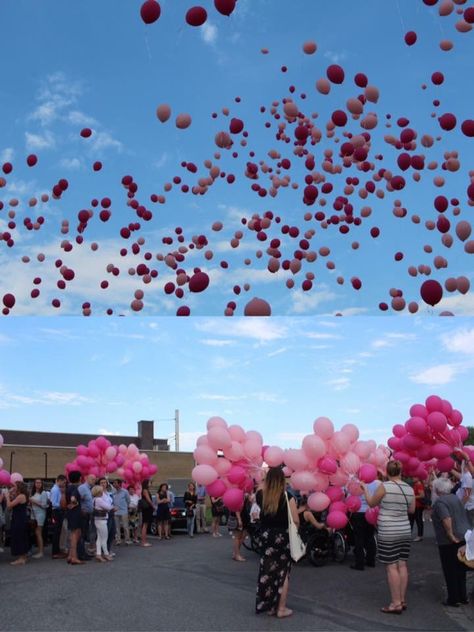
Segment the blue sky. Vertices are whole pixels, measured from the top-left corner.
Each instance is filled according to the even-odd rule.
[[[11,161],[15,168],[1,192],[0,232],[7,230],[8,210],[16,211],[13,249],[0,242],[0,295],[12,291],[17,299],[14,314],[80,314],[83,301],[91,301],[94,314],[129,312],[135,289],[144,289],[144,315],[173,315],[180,304],[189,305],[194,316],[222,315],[229,300],[237,301],[236,315],[241,315],[246,302],[255,295],[266,299],[278,315],[327,314],[379,314],[377,303],[390,300],[389,288],[402,288],[407,301],[419,300],[419,286],[425,277],[407,275],[408,265],[430,265],[437,280],[464,275],[474,281],[472,261],[453,231],[454,245],[449,249],[441,245],[439,232],[426,230],[423,222],[437,218],[431,202],[437,194],[460,198],[461,215],[446,214],[453,223],[470,216],[466,198],[473,141],[459,131],[441,132],[433,113],[432,99],[441,99],[440,112],[455,112],[459,122],[472,116],[474,57],[472,53],[472,33],[459,34],[454,25],[459,16],[438,17],[437,7],[428,8],[419,0],[364,0],[355,11],[353,2],[322,3],[311,0],[240,0],[230,19],[217,14],[208,0],[209,22],[198,30],[184,24],[186,4],[163,0],[161,19],[148,27],[139,20],[140,1],[86,0],[76,3],[5,0],[0,6],[0,45],[3,55],[0,133],[0,162]],[[346,236],[303,219],[305,212],[321,210],[301,203],[305,171],[292,154],[292,146],[275,141],[275,121],[259,112],[260,107],[289,96],[289,85],[297,86],[293,97],[305,113],[317,112],[324,140],[313,148],[319,171],[324,149],[339,150],[334,140],[323,135],[330,114],[360,92],[351,79],[356,72],[364,72],[380,90],[380,101],[364,109],[378,113],[379,123],[373,134],[371,155],[383,153],[381,164],[397,173],[395,149],[384,142],[384,134],[399,133],[394,121],[405,115],[418,133],[441,137],[431,149],[417,148],[439,167],[424,171],[419,184],[406,171],[407,185],[403,191],[364,201],[352,195],[356,216],[363,205],[371,204],[372,215]],[[272,274],[266,270],[267,257],[255,254],[264,246],[239,221],[270,210],[283,219],[268,230],[268,238],[282,238],[282,257],[291,259],[298,242],[281,235],[282,224],[316,230],[310,248],[330,247],[335,270],[327,270],[324,257],[303,265],[291,291],[284,285],[291,272]],[[162,287],[176,275],[155,256],[176,249],[161,242],[182,226],[187,245],[195,235],[206,234],[215,257],[207,262],[203,250],[189,252],[183,266],[189,274],[197,265],[208,272],[212,283],[204,294],[185,294],[183,299],[164,294]],[[292,159],[291,177],[301,188],[280,188],[277,198],[260,198],[250,188],[252,182],[243,175],[252,149],[256,159],[272,164],[267,154],[271,148]],[[124,174],[132,174],[139,186],[138,199],[155,214],[134,236],[146,239],[139,256],[120,257],[119,248],[131,246],[118,236],[121,227],[137,219],[128,206],[120,181]],[[208,172],[203,165],[206,158],[218,163],[222,171],[236,173],[236,183],[216,182],[203,197],[182,193],[174,186],[163,205],[150,203],[151,193],[164,194],[163,185],[178,176],[191,185]],[[112,219],[105,225],[98,220],[98,208],[84,235],[84,245],[66,254],[60,244],[65,237],[74,243],[77,212],[108,195],[112,201]],[[215,159],[214,133],[227,128],[232,115],[242,119],[249,134],[247,148],[235,143],[237,160],[224,150],[220,162]],[[343,65],[347,80],[324,97],[315,91],[315,83],[333,62]],[[159,103],[169,103],[174,115],[189,111],[194,121],[188,130],[177,130],[171,120],[163,126],[154,115]],[[438,307],[461,315],[474,313],[473,292],[448,295]],[[144,252],[150,252],[160,276],[147,286],[127,271],[143,261]],[[71,183],[62,199],[28,208],[28,199],[50,190],[60,177]],[[59,274],[53,263],[59,258],[77,274],[64,292],[56,287]],[[339,176],[325,176],[336,186],[327,206],[343,191],[345,176],[369,178],[353,167]],[[458,150],[461,167],[457,172],[442,171],[443,152]],[[40,231],[25,231],[23,219],[44,216],[46,221]],[[407,219],[396,219],[391,213],[396,198],[408,209]],[[413,29],[419,34],[416,46],[408,47],[403,43],[404,32]],[[302,54],[303,41],[315,39],[319,50],[312,56]],[[429,79],[435,69],[445,73],[445,84],[436,88]],[[305,273],[316,274],[312,290],[304,293],[301,288]],[[32,301],[30,294],[35,276],[42,277],[40,297]],[[435,270],[434,255],[442,255],[450,262],[447,269]],[[39,156],[38,167],[26,168],[25,156],[32,151]],[[231,248],[229,241],[240,228],[245,233],[238,249]],[[194,162],[200,169],[195,176],[179,166],[183,160]],[[455,47],[448,53],[439,50],[440,39],[452,39]],[[362,278],[363,288],[357,293],[350,285],[352,275]],[[432,184],[435,175],[443,175],[447,182],[440,190]],[[78,135],[84,125],[95,131],[88,141]],[[61,221],[70,220],[70,234],[61,235]],[[94,174],[90,165],[97,160],[103,161],[103,170]],[[106,271],[108,263],[121,269],[117,278]],[[209,227],[218,219],[225,225],[219,234]],[[376,241],[368,235],[374,225],[382,230]],[[398,250],[406,253],[403,261],[395,264],[393,257]],[[350,120],[348,130],[360,133],[359,122]],[[53,298],[62,299],[59,311],[50,306]],[[388,112],[392,115],[393,128],[384,128]],[[251,285],[236,297],[233,287]],[[417,226],[409,218],[416,213],[422,218]],[[102,280],[110,281],[108,290],[99,288]],[[45,263],[37,262],[38,253],[45,253]],[[337,276],[345,277],[345,285],[337,285]],[[353,241],[361,243],[358,251],[350,248]],[[226,271],[219,266],[224,259],[230,265]],[[231,109],[228,118],[222,114],[223,106]],[[92,242],[100,244],[96,252],[89,249]]]
[[[328,415],[337,427],[355,422],[363,438],[386,442],[395,423],[405,423],[411,404],[423,402],[432,393],[447,399],[463,413],[466,425],[472,424],[474,413],[472,390],[474,375],[474,326],[469,318],[356,318],[348,319],[306,318],[199,318],[187,319],[143,318],[114,320],[73,318],[37,318],[5,319],[0,338],[0,429],[10,429],[135,434],[138,419],[156,419],[155,436],[170,438],[174,431],[174,411],[179,408],[181,420],[181,450],[192,450],[198,435],[205,433],[207,418],[216,415],[262,433],[265,443],[298,447],[303,436],[311,432],[314,419]]]

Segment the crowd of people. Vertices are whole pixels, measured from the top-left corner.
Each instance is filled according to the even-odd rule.
[[[474,498],[473,483],[474,467],[467,453],[458,450],[455,456],[456,467],[449,473],[433,473],[429,481],[402,479],[402,464],[394,459],[388,462],[385,476],[369,484],[361,483],[361,507],[349,515],[354,547],[354,561],[350,568],[359,571],[376,566],[376,560],[385,567],[390,601],[381,611],[387,614],[402,614],[408,607],[408,563],[412,543],[423,540],[425,521],[432,523],[447,591],[445,606],[454,607],[467,603],[466,574],[468,566],[474,567]],[[158,540],[171,539],[171,511],[175,498],[167,483],[162,483],[153,497],[150,491],[150,481],[144,481],[139,491],[133,486],[125,487],[120,479],[109,482],[107,478],[90,475],[82,481],[80,472],[70,472],[68,478],[60,474],[49,493],[45,491],[42,480],[37,478],[29,489],[24,481],[17,482],[6,492],[0,492],[0,527],[4,522],[5,509],[10,512],[10,546],[14,565],[25,564],[29,556],[36,560],[44,556],[44,528],[49,511],[52,515],[52,559],[66,559],[69,564],[82,564],[93,558],[102,563],[112,561],[115,555],[113,546],[136,544],[149,548],[148,532],[155,515]],[[260,485],[246,495],[242,510],[228,514],[227,526],[233,537],[232,560],[245,562],[240,549],[247,534],[258,531],[261,554],[257,587],[256,612],[284,618],[293,614],[286,604],[292,563],[289,538],[290,521],[298,528],[303,540],[307,542],[314,532],[332,532],[326,523],[327,512],[314,512],[309,508],[307,496],[294,493],[287,483],[281,467],[270,467]],[[210,533],[215,539],[222,536],[220,526],[225,509],[222,498],[210,497],[211,523],[209,530],[206,517],[207,503],[205,486],[190,482],[183,498],[187,534],[192,538],[195,533]],[[366,521],[366,510],[379,506],[377,526]],[[32,553],[32,534],[37,551]]]

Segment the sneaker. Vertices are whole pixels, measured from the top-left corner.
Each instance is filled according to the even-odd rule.
[[[35,559],[39,559],[43,558],[43,553],[37,553],[31,556],[33,557],[31,558]]]
[[[110,555],[109,556],[113,558],[114,557],[116,556],[116,553],[112,552],[108,554]]]
[[[0,547],[0,553],[3,553],[4,552],[4,548],[2,547]]]
[[[417,537],[413,539],[413,542],[419,542],[423,540],[423,538],[421,537]]]
[[[128,540],[124,543],[127,545],[131,545],[132,543],[132,541],[130,540]]]

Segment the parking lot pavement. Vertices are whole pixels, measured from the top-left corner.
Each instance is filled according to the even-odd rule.
[[[179,631],[236,630],[474,630],[474,604],[454,609],[443,608],[444,586],[436,545],[432,537],[412,545],[408,610],[399,616],[388,616],[379,611],[389,601],[383,566],[359,572],[350,569],[351,557],[342,564],[331,562],[317,569],[304,560],[292,569],[288,606],[294,609],[294,616],[284,620],[254,614],[258,557],[245,550],[246,563],[231,560],[231,539],[224,528],[224,537],[217,539],[205,534],[192,539],[178,533],[169,541],[152,540],[153,548],[116,546],[116,558],[112,563],[98,564],[93,560],[82,566],[69,566],[62,560],[31,560],[23,567],[10,567],[8,551],[0,555],[0,630],[83,630],[104,632],[110,630],[174,630]],[[472,572],[469,577],[470,585],[474,576]]]

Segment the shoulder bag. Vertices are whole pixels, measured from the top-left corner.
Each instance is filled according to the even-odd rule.
[[[288,514],[288,527],[290,550],[290,555],[294,562],[298,562],[305,555],[306,551],[306,546],[299,535],[298,530],[295,524],[292,516],[290,507],[289,502],[288,496],[285,492]]]

